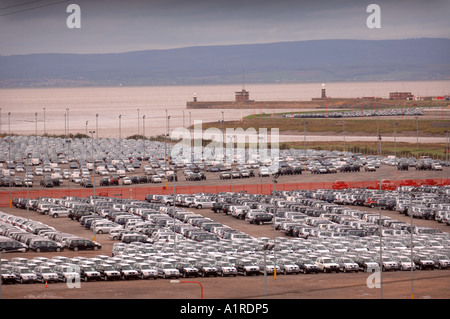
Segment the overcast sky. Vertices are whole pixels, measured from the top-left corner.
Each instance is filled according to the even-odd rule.
[[[314,1],[284,0],[154,0],[143,1],[129,0],[75,0],[64,2],[60,0],[0,0],[0,55],[40,53],[115,53],[142,50],[176,48],[190,46],[260,43],[328,39],[400,39],[430,37],[450,38],[450,0],[368,0],[336,0]],[[381,9],[381,29],[369,29],[365,23],[369,15],[365,10],[370,3],[377,3]],[[81,9],[81,29],[69,29],[65,23],[69,13],[65,12],[70,3],[78,4]]]

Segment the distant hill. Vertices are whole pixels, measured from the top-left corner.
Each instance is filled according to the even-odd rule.
[[[164,50],[152,50],[110,54],[40,54],[0,56],[0,87],[63,86],[159,85],[218,84],[241,83],[243,71],[247,83],[268,83],[352,81],[389,80],[450,80],[450,39],[425,39],[389,40],[323,40],[241,45],[203,46]]]

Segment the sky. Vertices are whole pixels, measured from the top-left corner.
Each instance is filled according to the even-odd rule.
[[[333,39],[361,39],[370,40],[427,38],[450,38],[450,0],[326,0],[322,1],[272,0],[154,0],[143,1],[129,0],[0,0],[0,55],[47,53],[115,53],[144,50],[166,49],[193,46],[261,43]],[[380,6],[380,28],[368,28],[366,21],[370,14],[366,10],[371,2]],[[80,28],[69,28],[66,21],[72,12],[65,12],[70,4],[77,4],[80,8]]]

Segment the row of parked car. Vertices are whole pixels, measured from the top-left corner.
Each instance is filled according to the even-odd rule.
[[[82,250],[99,250],[102,246],[98,243],[88,239],[59,231],[48,225],[28,218],[24,218],[2,212],[0,212],[0,250],[2,253],[15,252],[25,252],[30,250],[37,252],[59,252],[68,249],[75,251]]]
[[[310,113],[306,112],[297,114],[285,114],[284,117],[299,118],[351,118],[358,117],[389,116],[411,116],[424,115],[424,111],[423,108],[413,107],[406,108],[379,109],[372,109],[352,111],[335,111],[324,113],[317,113],[319,112]]]
[[[377,207],[384,210],[389,210],[396,211],[407,216],[412,216],[420,219],[435,220],[440,223],[450,225],[450,187],[446,186],[421,185],[417,187],[411,186],[402,186],[393,191],[387,190],[359,189],[352,189],[328,191],[322,191],[319,197],[328,201],[339,204],[363,206],[373,208]]]

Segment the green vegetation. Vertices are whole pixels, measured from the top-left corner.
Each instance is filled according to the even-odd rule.
[[[387,135],[392,136],[394,133],[394,127],[391,123],[397,123],[396,130],[397,134],[406,134],[415,136],[416,132],[416,125],[418,125],[419,136],[427,135],[444,136],[444,130],[450,130],[450,120],[440,119],[419,118],[419,120],[408,118],[398,118],[394,119],[390,118],[378,118],[354,119],[304,119],[251,116],[243,119],[242,121],[230,121],[225,123],[225,128],[241,128],[245,129],[250,128],[278,128],[280,132],[294,132],[303,133],[305,125],[302,123],[306,122],[306,132],[311,133],[331,133],[342,134],[345,127],[345,133],[349,135],[371,135],[376,136],[377,132],[381,135]],[[214,127],[220,128],[220,123],[212,123],[202,123],[203,129]]]

